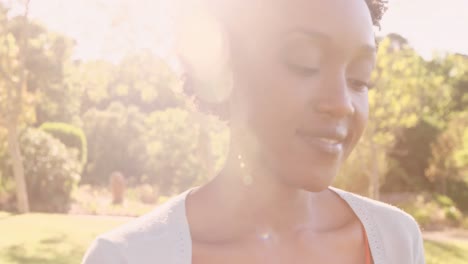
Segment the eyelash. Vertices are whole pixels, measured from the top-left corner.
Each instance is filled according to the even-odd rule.
[[[314,68],[306,67],[291,63],[285,63],[289,70],[290,70],[295,73],[306,77],[310,77],[315,75],[319,73],[319,69],[318,68]],[[361,91],[365,89],[370,90],[374,87],[371,84],[371,83],[354,79],[349,79],[348,81],[352,89],[357,91]]]
[[[290,63],[286,63],[286,66],[293,72],[300,75],[308,77],[313,76],[319,73],[319,69],[318,68],[314,68],[306,67]]]
[[[368,90],[372,89],[372,85],[368,82],[358,80],[354,79],[349,79],[349,81],[351,88],[357,91],[363,91],[361,90],[366,89]]]

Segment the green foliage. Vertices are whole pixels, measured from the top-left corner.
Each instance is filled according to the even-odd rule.
[[[15,200],[15,187],[12,175],[11,176],[10,165],[7,150],[7,141],[6,136],[7,138],[7,132],[5,128],[0,127],[0,210],[5,210],[10,211],[15,209],[14,198]]]
[[[185,106],[186,100],[182,92],[182,82],[169,67],[167,63],[160,58],[156,57],[150,52],[142,52],[130,56],[126,56],[118,66],[116,70],[116,74],[109,87],[110,96],[116,100],[122,100],[139,106],[142,111],[148,113],[153,111],[176,107],[181,107]]]
[[[456,207],[454,202],[449,197],[441,195],[434,195],[436,196],[420,194],[416,197],[415,201],[409,201],[401,206],[403,209],[414,217],[418,223],[420,225],[424,228],[438,228],[450,226],[457,227],[461,225],[463,221],[463,213]]]
[[[145,148],[146,143],[141,139],[145,129],[144,117],[137,107],[133,106],[127,107],[118,102],[113,102],[107,109],[103,110],[91,109],[85,113],[83,117],[84,125],[84,130],[88,140],[88,162],[84,171],[82,182],[94,184],[107,185],[110,174],[115,171],[119,171],[127,178],[138,178],[143,172],[146,151]]]
[[[388,168],[386,172],[384,177],[384,181],[381,187],[381,192],[408,192],[418,190],[419,188],[424,189],[425,185],[423,183],[420,179],[426,180],[422,175],[409,173],[400,160],[393,157],[388,157],[386,161]]]
[[[73,205],[69,212],[71,214],[89,215],[126,216],[130,216],[137,217],[147,213],[153,210],[156,204],[160,203],[156,198],[155,193],[148,193],[146,189],[146,185],[142,185],[134,187],[130,187],[126,189],[124,203],[122,204],[113,204],[112,189],[108,186],[100,187],[83,184],[75,189],[72,195],[73,199]],[[155,199],[154,201],[142,200],[147,198]]]
[[[182,92],[182,82],[163,60],[147,52],[143,52],[127,56],[117,65],[103,61],[93,61],[80,64],[75,68],[75,72],[70,82],[82,92],[82,107],[85,109],[106,109],[113,103],[118,102],[127,106],[133,105],[138,107],[141,112],[147,113],[168,108],[177,107],[185,107],[189,102]]]
[[[446,194],[447,192],[447,182],[451,180],[463,180],[466,176],[468,169],[468,159],[465,154],[467,150],[465,148],[468,144],[468,138],[464,135],[468,133],[468,112],[462,112],[454,115],[446,129],[431,146],[431,157],[426,172],[426,176],[429,180],[438,184],[440,188],[439,191]]]
[[[0,8],[0,70],[5,71],[0,77],[0,112],[8,118],[9,114],[21,109],[20,128],[46,123],[40,127],[69,147],[78,149],[83,169],[82,183],[107,185],[109,175],[115,171],[121,171],[130,185],[144,183],[159,189],[162,195],[170,195],[206,181],[222,167],[228,146],[229,129],[215,118],[188,110],[191,103],[182,91],[182,81],[163,60],[146,51],[128,55],[117,64],[104,61],[70,62],[73,45],[69,39],[32,22],[28,24],[28,55],[26,59],[27,84],[22,91],[16,85],[21,75],[21,53],[18,36],[22,28],[20,19],[7,15],[7,9]],[[372,80],[374,88],[369,94],[370,116],[369,125],[361,142],[345,164],[336,182],[338,186],[364,194],[375,191],[370,185],[385,191],[437,191],[448,195],[460,209],[468,202],[466,185],[468,158],[468,144],[467,115],[453,115],[454,111],[464,111],[468,105],[468,57],[453,53],[429,61],[423,60],[402,36],[391,34],[380,41],[377,67]],[[0,179],[12,178],[6,150],[0,126]],[[61,122],[73,124],[76,128],[49,122]],[[16,101],[20,94],[23,102]],[[86,151],[86,139],[89,143]],[[85,137],[79,128],[84,130]]]
[[[370,174],[369,163],[371,155],[368,147],[364,147],[358,144],[358,149],[354,150],[348,158],[342,167],[337,177],[334,182],[334,186],[345,189],[349,191],[365,195],[367,195],[369,191],[370,179]],[[377,159],[383,159],[382,155],[378,155]]]
[[[376,69],[373,76],[374,89],[369,92],[369,104],[370,110],[368,136],[372,137],[374,142],[382,147],[386,148],[394,143],[396,132],[401,129],[414,126],[422,115],[420,106],[424,97],[422,86],[426,90],[436,89],[438,83],[435,79],[427,78],[425,64],[423,60],[412,48],[407,45],[401,45],[390,38],[385,38],[379,45],[378,57]]]
[[[20,144],[24,160],[24,164],[28,193],[32,210],[38,211],[59,212],[66,212],[70,203],[71,192],[79,180],[79,163],[75,156],[67,150],[64,144],[47,133],[37,129],[27,129],[21,136]]]
[[[459,209],[456,206],[454,202],[450,197],[443,195],[438,194],[440,195],[435,195],[434,198],[435,202],[444,209],[445,218],[453,223],[460,224],[463,219],[463,216]]]
[[[147,183],[151,185],[157,185],[163,194],[172,194],[205,181],[222,165],[222,161],[226,154],[227,138],[226,130],[219,121],[213,118],[178,108],[174,108],[153,112],[148,115],[144,115],[134,106],[127,107],[119,102],[114,102],[106,110],[100,111],[95,109],[87,112],[83,117],[84,127],[89,143],[89,160],[83,178],[83,183],[102,184],[107,184],[109,175],[114,171],[121,171],[130,183]]]
[[[383,179],[391,164],[388,154],[394,146],[401,132],[416,125],[427,116],[439,116],[434,114],[449,101],[449,96],[443,92],[440,78],[429,73],[424,60],[402,39],[391,36],[382,40],[379,44],[378,58],[376,68],[372,77],[373,89],[369,91],[369,123],[361,141],[350,158],[350,165],[346,165],[345,170],[346,178],[354,178],[358,173],[361,177],[357,176],[359,180],[356,184],[361,183],[362,175],[366,175],[370,178],[367,182],[375,189],[370,190],[373,195],[380,187],[379,182],[392,182],[392,179]],[[434,102],[434,106],[422,107],[427,102]],[[407,175],[413,173],[408,171]],[[437,94],[437,100],[434,99]]]
[[[204,173],[201,167],[200,158],[197,154],[197,141],[200,132],[200,128],[193,116],[187,111],[175,108],[162,111],[155,112],[150,115],[146,121],[146,126],[148,130],[145,134],[145,142],[149,142],[146,146],[146,152],[149,158],[146,162],[145,167],[146,174],[149,182],[158,184],[164,194],[175,192],[192,186],[201,175],[199,174]]]
[[[32,105],[35,107],[36,121],[40,123],[47,121],[70,122],[79,114],[79,96],[73,88],[66,84],[67,70],[70,66],[70,58],[72,53],[73,41],[65,36],[49,31],[42,26],[31,22],[28,27],[28,44],[27,55],[25,59],[25,66],[28,73],[27,86],[28,91],[36,96],[36,102],[42,102]],[[22,27],[20,19],[13,19],[11,23],[11,30],[16,39],[19,35]]]
[[[450,209],[450,207],[454,206],[454,202],[448,197],[444,195],[436,194],[434,197],[435,201],[440,205],[446,208],[449,207]]]
[[[454,103],[460,99],[456,97],[456,91],[465,78],[460,73],[465,73],[465,65],[468,65],[468,58],[461,56],[449,56],[445,58],[437,58],[431,61],[426,61],[420,57],[404,38],[396,34],[391,34],[380,41],[377,64],[372,80],[374,89],[369,92],[369,104],[370,110],[368,127],[360,143],[356,148],[345,165],[337,181],[340,186],[363,193],[368,184],[383,184],[382,189],[386,191],[411,191],[432,190],[433,186],[425,174],[430,166],[431,152],[431,145],[447,126],[447,120],[451,120],[451,114],[456,107]],[[461,147],[457,153],[452,155],[458,164],[462,164],[466,156],[466,147]],[[442,169],[446,175],[453,174],[449,170]],[[438,156],[445,158],[446,153],[439,152]]]
[[[0,7],[0,45],[0,99],[7,99],[8,94],[8,100],[0,100],[0,111],[7,117],[11,115],[18,115],[22,121],[29,124],[40,120],[69,121],[79,113],[76,102],[80,100],[76,94],[71,94],[69,87],[64,84],[65,70],[68,67],[73,45],[71,40],[62,35],[51,32],[44,27],[36,23],[28,21],[25,28],[22,16],[10,16],[5,8]],[[25,50],[21,50],[20,43],[20,36],[27,31]],[[25,71],[25,86],[20,82]]]
[[[463,220],[463,216],[461,212],[456,207],[452,206],[453,207],[445,208],[445,211],[444,209],[446,219],[454,223],[457,223],[457,225]]]
[[[12,22],[8,15],[8,10],[0,3],[0,32],[0,112],[2,115],[0,122],[4,122],[9,120],[19,118],[23,121],[30,122],[34,121],[34,109],[30,106],[33,96],[24,89],[20,89],[19,84],[23,70],[21,62],[19,42],[11,28]],[[17,111],[22,108],[22,111]]]
[[[63,123],[58,123],[48,122],[43,124],[38,128],[52,135],[59,140],[69,148],[77,150],[79,155],[82,167],[86,165],[87,159],[87,142],[86,137],[82,129],[69,124]]]
[[[454,202],[458,208],[464,212],[468,213],[468,184],[467,180],[450,180],[447,184],[447,196],[449,196]]]
[[[0,175],[0,210],[10,211],[14,211],[15,210],[15,206],[14,202],[15,198],[15,185],[12,178],[11,177],[7,177]]]
[[[468,56],[460,54],[447,54],[446,56],[439,58],[434,59],[430,66],[430,68],[433,72],[437,72],[444,77],[444,82],[452,89],[449,89],[451,99],[450,103],[446,109],[448,113],[455,111],[462,111],[467,109],[468,105]]]
[[[7,130],[4,128],[0,126],[0,178],[3,176],[5,176],[1,173],[5,171],[6,164],[5,164],[7,153]]]
[[[387,192],[416,191],[429,190],[431,187],[430,183],[426,177],[424,177],[425,169],[427,168],[431,154],[430,144],[435,141],[441,130],[425,120],[421,120],[418,124],[412,127],[403,129],[398,137],[394,146],[390,148],[387,154],[389,158],[388,162],[389,164],[388,170],[385,176],[385,181],[382,190]]]

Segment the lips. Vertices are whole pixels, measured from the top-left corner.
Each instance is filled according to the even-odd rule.
[[[316,150],[325,154],[329,154],[336,155],[341,154],[343,151],[344,142],[346,137],[346,133],[341,132],[337,129],[333,130],[327,131],[316,131],[298,130],[297,135],[310,147]]]

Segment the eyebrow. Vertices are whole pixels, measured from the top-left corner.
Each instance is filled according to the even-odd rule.
[[[332,38],[328,35],[324,33],[303,28],[297,27],[299,28],[293,28],[287,31],[286,35],[292,35],[299,34],[307,36],[309,38],[320,41],[321,42],[332,42]],[[358,49],[357,55],[362,56],[375,56],[377,53],[377,49],[376,45],[368,44],[362,44]]]
[[[284,35],[288,36],[291,35],[304,35],[308,37],[309,38],[323,42],[331,42],[331,37],[324,33],[322,33],[318,31],[314,31],[303,28],[293,28],[291,29],[286,31]]]

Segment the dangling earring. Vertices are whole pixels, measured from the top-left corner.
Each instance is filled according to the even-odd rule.
[[[239,166],[241,170],[241,175],[243,184],[247,186],[249,186],[252,184],[253,180],[251,174],[248,170],[244,161],[242,155],[239,154],[238,157],[239,162]]]

